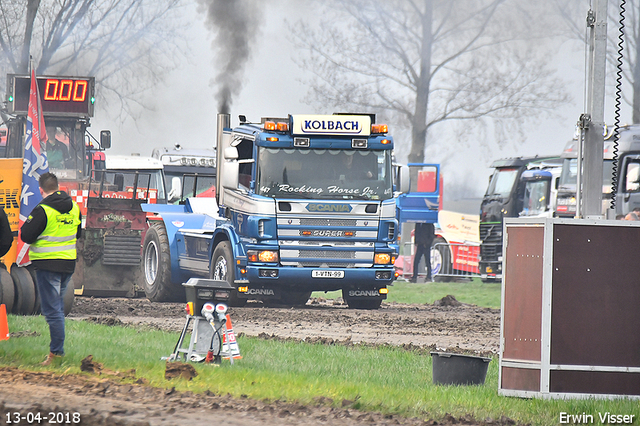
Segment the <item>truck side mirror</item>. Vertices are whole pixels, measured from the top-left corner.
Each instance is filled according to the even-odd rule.
[[[398,176],[399,178],[399,191],[402,193],[408,193],[410,189],[410,168],[406,165],[401,165]]]
[[[224,156],[225,160],[229,161],[232,160],[237,160],[238,158],[238,151],[236,147],[226,147],[224,151]]]
[[[239,177],[238,151],[236,147],[227,147],[224,151],[224,155],[225,163],[224,172],[217,178],[221,179],[222,187],[230,189],[238,189]]]
[[[103,149],[109,149],[111,146],[111,134],[109,130],[102,130],[100,133],[100,144]]]

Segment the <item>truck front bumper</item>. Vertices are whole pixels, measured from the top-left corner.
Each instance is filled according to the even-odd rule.
[[[392,266],[381,268],[311,268],[256,266],[247,266],[245,274],[238,277],[237,284],[258,288],[272,288],[277,287],[300,291],[332,291],[344,289],[379,289],[391,284],[394,280],[394,270]]]

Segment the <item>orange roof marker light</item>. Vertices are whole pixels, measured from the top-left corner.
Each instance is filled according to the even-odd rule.
[[[270,131],[287,132],[289,129],[289,124],[285,122],[281,122],[265,121],[264,124],[264,129],[268,131]]]
[[[371,127],[371,133],[374,134],[383,134],[388,133],[388,126],[385,124],[372,124]]]

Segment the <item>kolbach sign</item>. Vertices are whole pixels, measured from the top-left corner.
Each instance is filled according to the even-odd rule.
[[[362,115],[292,115],[293,125],[292,133],[295,135],[337,135],[360,136],[369,136],[371,132],[371,117]]]

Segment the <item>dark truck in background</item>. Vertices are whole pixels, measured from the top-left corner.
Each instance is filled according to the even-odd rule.
[[[523,210],[523,206],[526,183],[522,176],[525,171],[558,166],[559,156],[536,156],[534,157],[519,157],[499,159],[493,162],[491,166],[494,170],[490,178],[487,190],[481,203],[479,228],[480,242],[479,270],[481,278],[484,282],[500,281],[502,277],[503,218],[508,217],[518,217]]]

